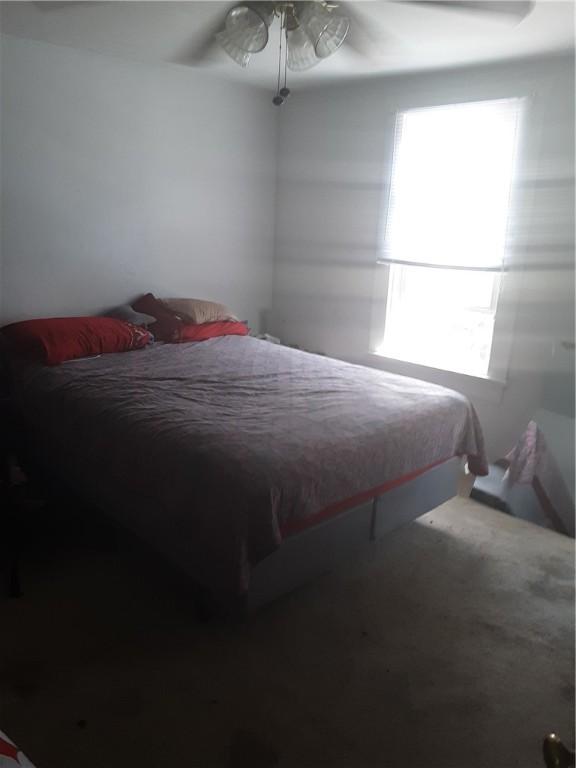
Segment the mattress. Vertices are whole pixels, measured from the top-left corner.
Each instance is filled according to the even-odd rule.
[[[280,547],[283,537],[314,519],[325,519],[326,512],[342,510],[391,483],[457,455],[467,456],[471,472],[485,474],[486,464],[482,434],[475,411],[465,396],[445,388],[246,337],[223,337],[203,342],[175,345],[156,344],[142,350],[79,361],[55,367],[25,366],[17,372],[17,391],[35,450],[42,463],[80,494],[153,543],[201,583],[223,596],[248,590],[250,568]]]

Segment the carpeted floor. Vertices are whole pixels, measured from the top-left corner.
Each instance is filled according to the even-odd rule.
[[[543,768],[540,749],[542,736],[554,729],[573,745],[574,694],[573,639],[573,541],[508,517],[468,500],[456,499],[384,539],[367,563],[347,565],[269,606],[245,625],[198,624],[190,608],[190,595],[177,573],[142,545],[89,520],[64,539],[56,526],[47,525],[24,562],[24,597],[14,601],[0,594],[0,727],[19,743],[40,768],[282,767],[389,768]]]

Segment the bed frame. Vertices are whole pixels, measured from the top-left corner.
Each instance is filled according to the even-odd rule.
[[[286,538],[279,549],[252,569],[250,588],[243,607],[244,612],[250,613],[335,567],[345,560],[364,555],[373,548],[373,542],[381,539],[388,533],[428,512],[456,495],[462,474],[462,459],[455,457],[363,504],[340,514],[336,517]]]
[[[192,585],[198,615],[204,618],[223,614],[235,618],[245,617],[275,599],[311,581],[347,560],[365,556],[374,550],[374,542],[381,539],[388,533],[428,512],[456,495],[463,475],[463,458],[454,457],[358,506],[352,508],[284,539],[279,549],[251,569],[249,592],[232,605],[219,603],[204,587]],[[19,452],[27,458],[27,471],[43,479],[42,486],[53,491],[65,488],[56,479],[55,466],[46,476],[47,463],[34,456],[33,441],[26,439]],[[192,582],[194,576],[186,569]]]

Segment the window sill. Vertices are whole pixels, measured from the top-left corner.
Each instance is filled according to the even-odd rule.
[[[372,351],[368,356],[367,365],[378,368],[397,374],[420,379],[456,390],[464,394],[472,400],[482,400],[486,402],[497,403],[501,401],[506,386],[506,382],[493,378],[476,376],[459,372],[445,370],[387,357]]]

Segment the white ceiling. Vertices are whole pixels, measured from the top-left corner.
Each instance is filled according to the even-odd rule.
[[[351,3],[357,19],[355,33],[361,32],[370,51],[370,59],[364,59],[347,46],[307,73],[289,75],[292,82],[302,86],[322,80],[450,67],[550,53],[574,48],[574,0],[539,0],[531,14],[516,26],[508,17],[388,1],[364,0]],[[7,34],[139,60],[190,65],[191,59],[222,24],[226,11],[233,4],[226,2],[146,2],[117,0],[113,2],[13,2],[1,2],[1,30]],[[201,65],[222,76],[269,87],[276,77],[278,26],[271,29],[271,41],[264,52],[254,55],[247,69],[243,70],[212,45]]]

